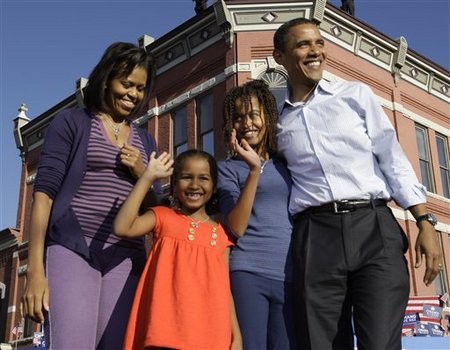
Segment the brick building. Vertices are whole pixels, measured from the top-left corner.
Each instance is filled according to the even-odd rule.
[[[428,189],[428,207],[438,218],[437,230],[444,258],[444,269],[429,288],[422,283],[423,268],[414,269],[414,249],[410,247],[407,256],[411,278],[411,295],[441,295],[449,291],[450,255],[450,187],[449,178],[450,72],[408,48],[406,38],[393,39],[323,0],[309,1],[228,0],[215,2],[207,8],[199,10],[195,16],[156,40],[144,35],[137,41],[155,55],[157,64],[156,86],[149,104],[147,113],[135,121],[154,135],[161,150],[169,151],[174,155],[188,148],[201,148],[221,159],[225,154],[221,131],[222,127],[221,117],[223,96],[228,89],[252,79],[260,78],[268,82],[278,99],[283,98],[286,85],[286,73],[272,58],[272,35],[280,24],[295,17],[313,18],[319,21],[322,34],[327,41],[328,64],[323,77],[329,80],[356,80],[364,82],[372,88],[397,131],[398,137],[418,176]],[[20,320],[18,309],[27,263],[27,248],[32,187],[40,150],[47,126],[57,112],[65,108],[82,104],[82,88],[86,83],[86,79],[79,79],[75,93],[30,121],[26,116],[23,105],[16,119],[16,140],[23,162],[17,222],[17,229],[3,229],[0,234],[0,342],[13,342],[11,330]],[[391,203],[395,215],[413,245],[418,233],[413,216]],[[31,322],[25,321],[23,338],[18,344],[30,343],[37,326]]]

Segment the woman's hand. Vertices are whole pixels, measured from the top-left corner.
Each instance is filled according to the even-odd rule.
[[[26,316],[39,323],[44,322],[44,310],[49,311],[49,289],[45,274],[44,263],[45,241],[50,214],[53,204],[53,200],[45,193],[37,191],[33,194],[33,198],[30,222],[30,233],[27,270],[26,287],[21,300],[20,309],[22,316]]]
[[[43,310],[49,311],[49,289],[48,285],[43,269],[41,270],[43,271],[33,274],[28,273],[27,277],[27,281],[25,291],[22,297],[20,305],[20,312],[23,317],[29,317],[34,321],[39,323],[43,323],[44,319]]]
[[[120,159],[122,164],[128,167],[131,172],[135,178],[139,178],[143,174],[145,170],[145,166],[143,161],[141,155],[140,151],[135,147],[131,145],[125,143],[120,150]]]

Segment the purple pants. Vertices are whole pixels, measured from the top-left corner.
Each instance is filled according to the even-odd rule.
[[[67,349],[87,350],[98,349],[121,349],[131,307],[138,282],[146,260],[145,250],[120,247],[114,245],[93,254],[90,262],[77,254],[60,245],[51,245],[46,252],[46,269],[50,292],[50,309],[44,326],[46,343],[48,349],[62,350]]]

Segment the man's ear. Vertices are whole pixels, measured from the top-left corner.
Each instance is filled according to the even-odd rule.
[[[277,64],[282,65],[283,65],[282,59],[283,57],[283,53],[278,49],[274,49],[273,52],[273,57]]]

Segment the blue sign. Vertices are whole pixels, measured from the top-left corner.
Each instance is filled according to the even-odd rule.
[[[436,324],[429,323],[428,326],[428,328],[430,336],[444,337],[444,330],[440,325]]]
[[[442,315],[442,307],[441,307],[434,305],[423,305],[423,316],[429,318],[440,320]]]
[[[415,323],[420,321],[420,318],[418,313],[409,313],[404,315],[403,326],[414,325],[415,325]]]
[[[415,326],[415,332],[416,336],[425,336],[429,335],[429,331],[428,326],[427,324],[421,322],[417,322]]]

